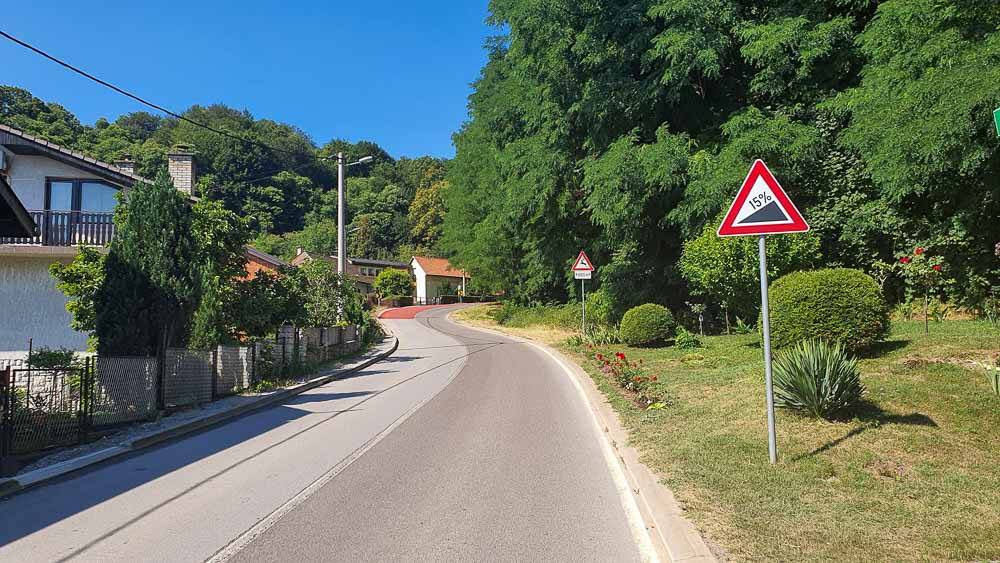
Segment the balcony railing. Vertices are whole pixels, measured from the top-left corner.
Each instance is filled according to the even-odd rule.
[[[0,244],[15,244],[49,246],[76,246],[80,245],[97,246],[107,245],[114,236],[115,227],[112,213],[103,213],[83,211],[29,211],[31,216],[39,230],[37,236],[22,238],[0,237]]]

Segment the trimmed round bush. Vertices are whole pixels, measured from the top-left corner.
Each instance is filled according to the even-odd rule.
[[[630,346],[647,346],[663,342],[672,337],[676,326],[673,316],[667,308],[657,304],[647,303],[630,309],[624,314],[620,326],[620,334],[623,341]]]
[[[854,353],[865,350],[886,339],[890,326],[888,309],[878,285],[872,277],[857,269],[838,268],[791,273],[776,280],[769,289],[772,344],[777,348],[791,346],[805,340],[816,339],[831,343],[838,342],[849,352]]]

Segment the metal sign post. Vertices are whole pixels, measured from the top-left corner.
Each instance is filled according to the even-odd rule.
[[[575,279],[581,280],[582,327],[582,334],[586,337],[586,304],[585,281],[592,278],[592,273],[594,269],[592,262],[583,250],[581,250],[572,268]]]
[[[769,458],[771,464],[777,463],[776,429],[773,388],[766,248],[766,235],[773,234],[807,232],[809,226],[766,165],[763,161],[758,159],[753,164],[737,195],[718,230],[718,236],[758,236],[759,262],[763,343],[764,356]]]
[[[998,108],[994,111],[993,115],[994,117],[997,134],[998,137],[1000,137],[1000,108]]]
[[[768,447],[770,463],[775,464],[777,460],[775,419],[772,377],[772,362],[770,332],[768,291],[768,284],[765,235],[760,235],[758,240],[761,295],[762,326],[765,367],[765,375],[768,433]]]

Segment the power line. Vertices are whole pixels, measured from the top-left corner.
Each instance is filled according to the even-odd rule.
[[[273,151],[320,160],[328,160],[332,157],[319,157],[314,154],[308,154],[269,145],[260,141],[239,136],[224,130],[218,129],[183,116],[159,105],[142,98],[70,64],[52,55],[1,30],[0,35],[17,44],[36,53],[47,59],[58,64],[71,71],[151,108],[188,123],[234,140],[256,145]]]

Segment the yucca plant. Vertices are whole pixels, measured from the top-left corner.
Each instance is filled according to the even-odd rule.
[[[848,356],[841,344],[832,344],[817,340],[807,340],[799,343],[792,348],[777,356],[773,368],[773,380],[775,392],[775,404],[781,407],[803,411],[813,417],[827,418],[850,407],[858,402],[864,392],[857,361]]]

